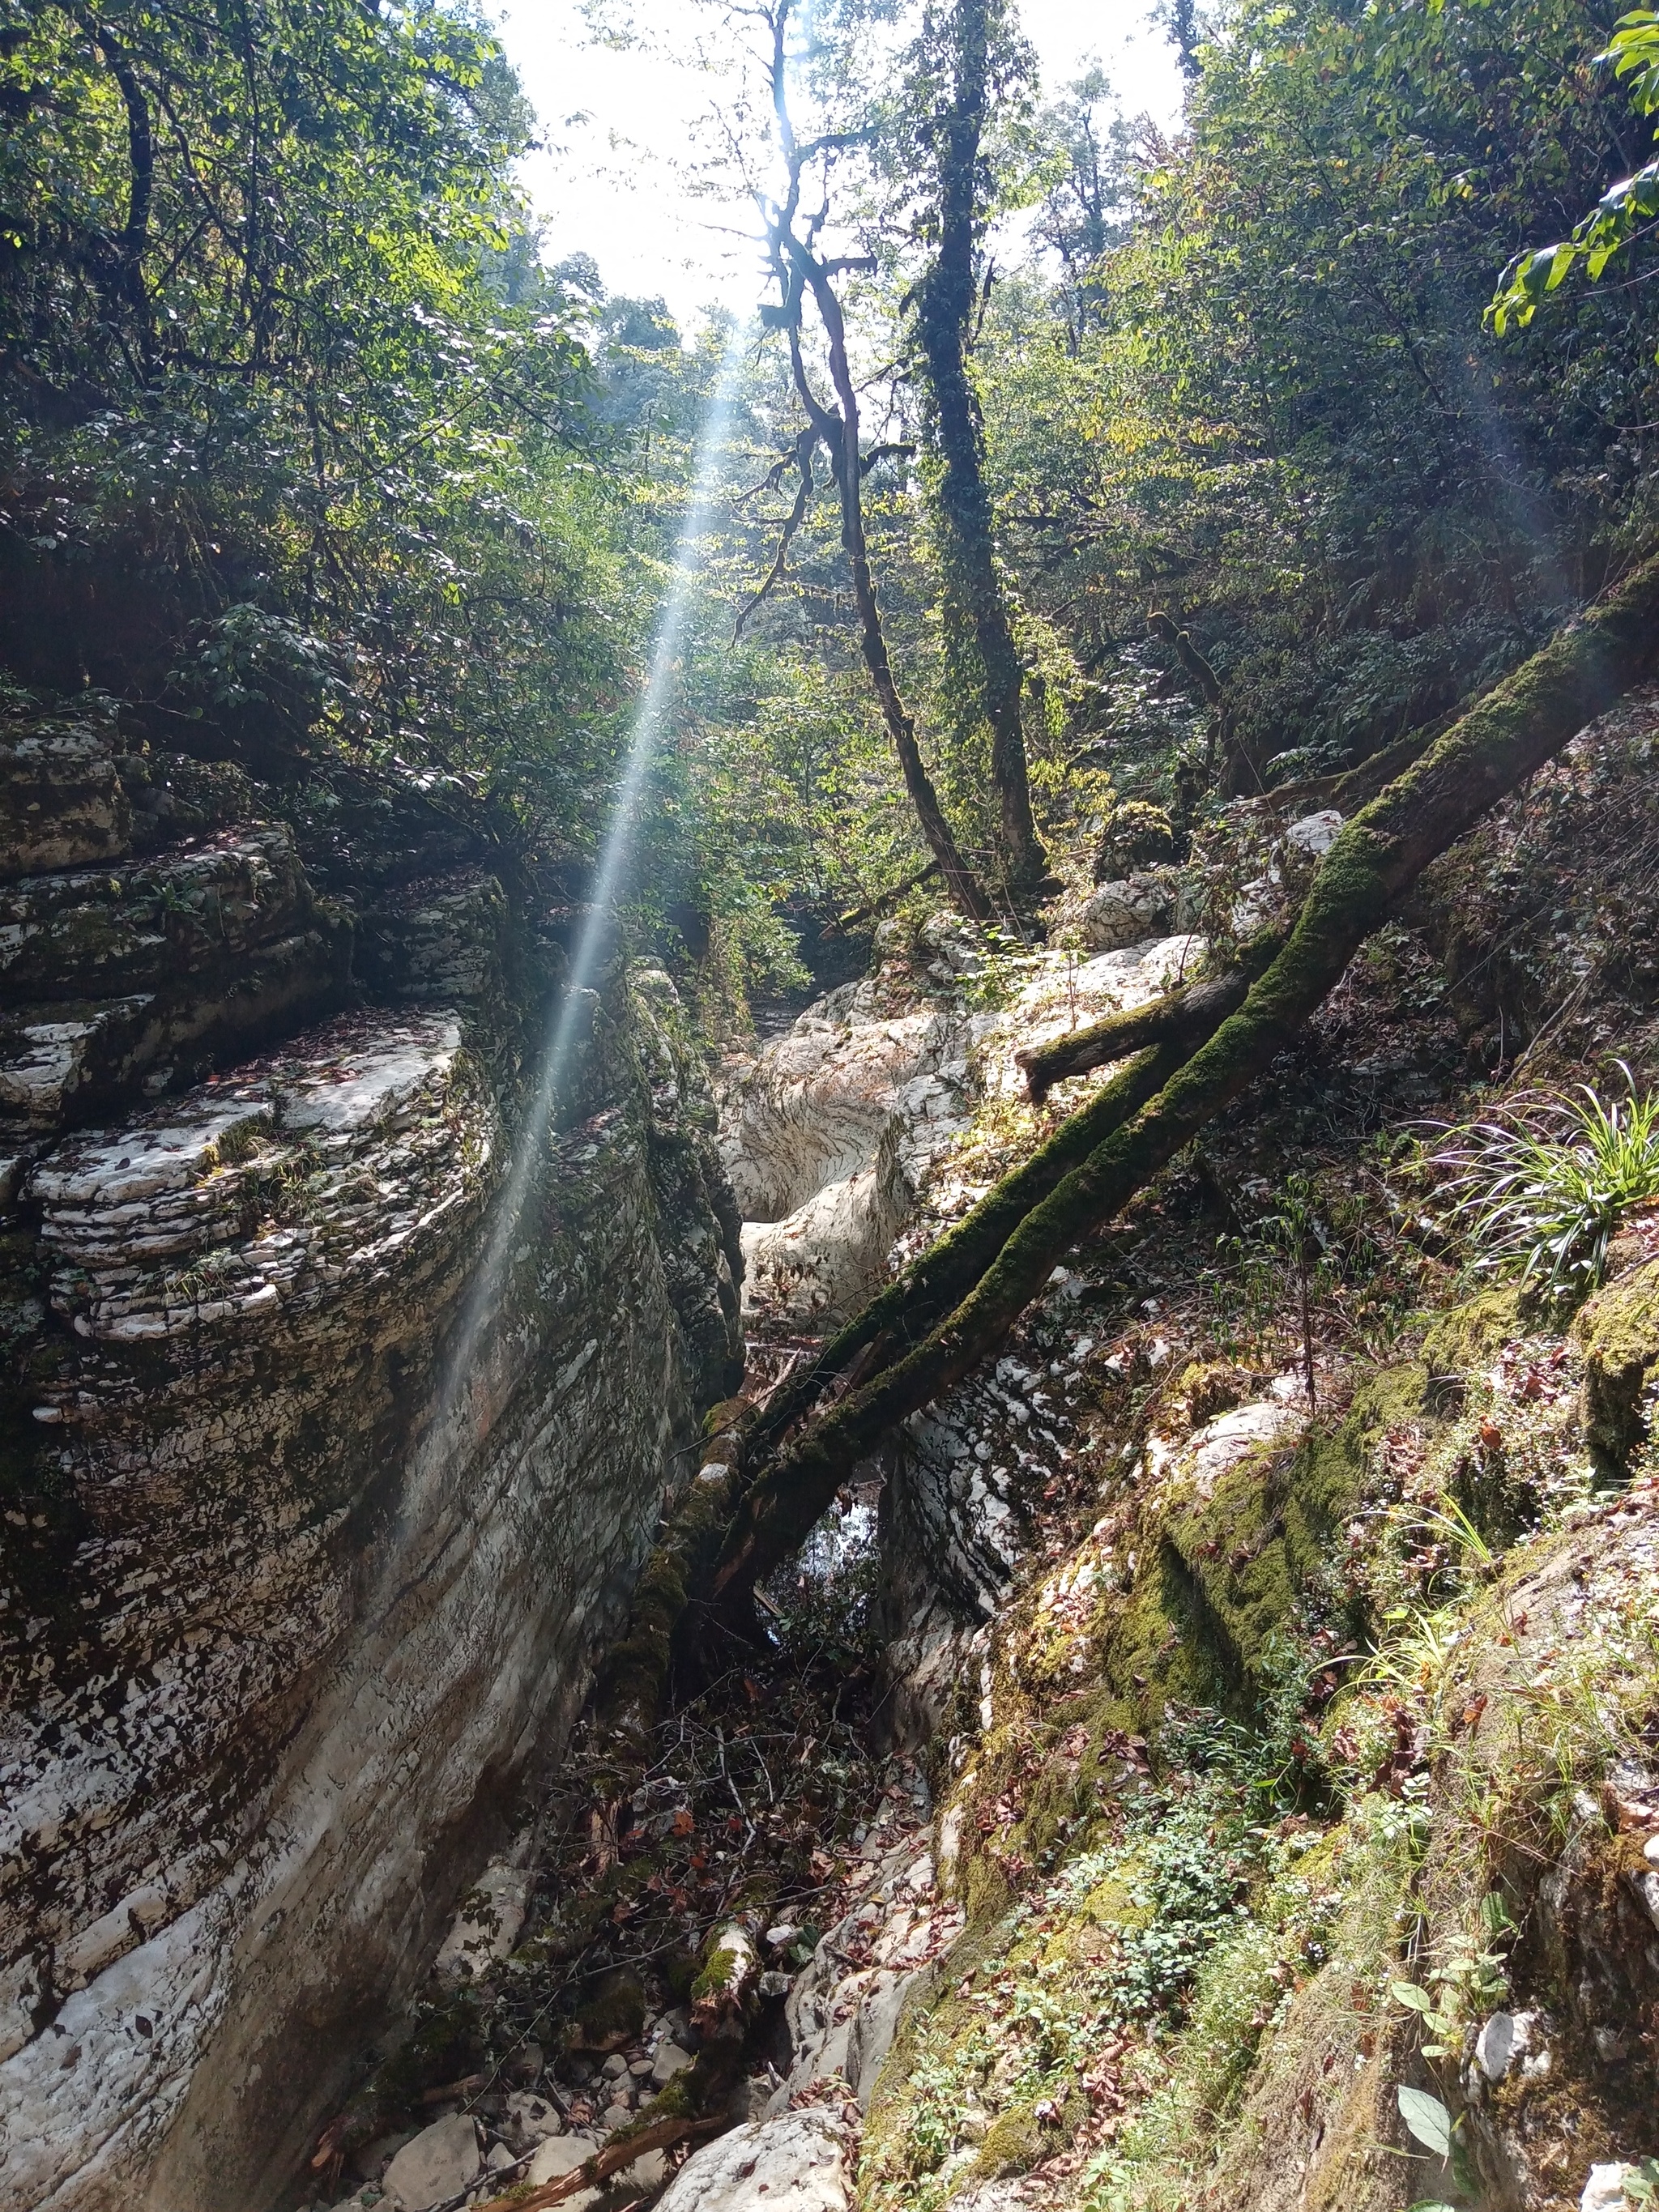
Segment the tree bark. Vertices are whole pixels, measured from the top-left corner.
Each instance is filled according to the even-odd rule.
[[[1021,1219],[973,1290],[924,1340],[871,1382],[849,1393],[750,1483],[713,1576],[712,1601],[740,1617],[755,1580],[793,1552],[810,1532],[852,1465],[909,1414],[930,1403],[1000,1344],[1071,1246],[1115,1215],[1218,1113],[1266,1071],[1337,981],[1364,939],[1397,907],[1429,864],[1630,687],[1659,669],[1659,560],[1653,561],[1489,695],[1341,830],[1320,866],[1290,938],[1246,998],[1132,1121],[1099,1144]]]
[[[1024,675],[996,561],[992,506],[985,479],[983,424],[968,368],[969,334],[975,307],[981,151],[988,106],[992,6],[985,0],[956,0],[949,36],[953,64],[952,105],[935,127],[939,239],[933,263],[916,289],[918,331],[933,404],[933,424],[941,469],[939,505],[945,527],[947,575],[972,626],[983,673],[984,707],[992,732],[992,779],[998,803],[1000,849],[1010,884],[1017,889],[1033,887],[1046,876],[1048,862],[1032,817],[1022,717]]]
[[[821,432],[829,448],[841,507],[842,546],[847,556],[859,622],[862,654],[921,828],[957,905],[969,919],[988,921],[993,911],[975,878],[959,852],[921,758],[911,719],[904,707],[891,667],[871,569],[862,508],[862,481],[857,395],[847,351],[844,319],[830,272],[816,255],[791,237],[784,241],[802,281],[811,292],[827,337],[830,368],[839,404],[834,414],[822,410]],[[798,390],[805,383],[797,335],[792,332]]]

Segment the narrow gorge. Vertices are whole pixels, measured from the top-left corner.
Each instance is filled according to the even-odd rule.
[[[0,0],[0,2212],[1653,2212],[1659,2193],[1659,14],[1569,0]]]
[[[9,2204],[270,2202],[358,2057],[355,2039],[422,1972],[520,1776],[557,1755],[593,1645],[624,1602],[663,1495],[691,1470],[698,1414],[740,1371],[734,1212],[666,977],[611,972],[592,1009],[590,1049],[553,1130],[520,1129],[518,1113],[562,969],[558,912],[513,902],[453,823],[414,790],[347,785],[300,833],[234,766],[125,750],[109,720],[89,713],[9,732],[5,754],[6,1109],[9,1525],[4,2189]],[[466,1313],[514,1144],[537,1153],[502,1278],[476,1318]],[[467,1372],[452,1385],[445,1355],[460,1329],[471,1330]]]

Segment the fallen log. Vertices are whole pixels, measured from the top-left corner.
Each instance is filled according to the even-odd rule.
[[[913,1349],[829,1409],[768,1466],[756,1468],[710,1581],[708,1601],[740,1621],[755,1581],[799,1547],[852,1466],[904,1419],[933,1401],[1000,1344],[1071,1246],[1116,1214],[1202,1127],[1267,1070],[1334,985],[1366,937],[1395,909],[1432,861],[1633,684],[1659,670],[1659,559],[1648,563],[1482,700],[1342,829],[1322,862],[1288,939],[1245,998],[1129,1122],[1114,1131],[1024,1216],[967,1297]]]
[[[708,2139],[728,2128],[731,2121],[722,2117],[701,2121],[674,2116],[612,2136],[587,2160],[569,2172],[538,2187],[526,2189],[522,2183],[472,2209],[474,2212],[547,2212],[547,2209],[596,2187],[599,2184],[652,2151],[671,2148],[684,2142]]]
[[[908,1267],[902,1276],[866,1304],[816,1355],[775,1391],[747,1432],[744,1465],[752,1469],[785,1437],[820,1395],[837,1383],[866,1381],[871,1372],[916,1342],[971,1289],[1022,1218],[1076,1165],[1152,1097],[1186,1055],[1176,1047],[1155,1047],[1134,1055],[1115,1077],[1081,1106],[1026,1163],[994,1187],[960,1222]]]
[[[1243,1004],[1251,981],[1267,968],[1284,941],[1281,933],[1264,933],[1243,948],[1237,965],[1213,976],[1201,979],[1138,1008],[1115,1013],[1048,1044],[1016,1052],[1015,1060],[1024,1073],[1031,1103],[1041,1103],[1057,1082],[1126,1058],[1153,1046],[1175,1045],[1191,1050],[1210,1036],[1225,1017]]]

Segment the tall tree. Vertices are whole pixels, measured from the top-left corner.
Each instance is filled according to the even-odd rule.
[[[837,156],[868,134],[837,131],[800,140],[792,121],[788,93],[788,35],[794,0],[775,0],[763,11],[771,41],[767,69],[778,145],[787,180],[781,202],[761,201],[769,255],[781,300],[763,310],[763,321],[787,336],[794,386],[807,422],[789,459],[798,470],[800,489],[770,574],[745,615],[779,577],[789,544],[812,497],[814,453],[823,447],[841,505],[842,536],[858,617],[862,654],[921,828],[955,902],[970,919],[988,920],[991,908],[975,877],[957,847],[919,750],[915,731],[895,678],[871,566],[863,509],[863,481],[878,455],[863,450],[857,387],[848,354],[845,316],[835,280],[848,270],[868,263],[823,253],[818,243],[828,216],[828,167]],[[803,312],[810,297],[821,327],[833,399],[822,397],[815,386],[803,340]],[[816,167],[824,171],[824,206],[816,213],[802,209],[804,185]]]
[[[1046,878],[1048,863],[1032,816],[1022,718],[1025,678],[996,550],[993,509],[985,475],[983,425],[970,368],[975,323],[981,290],[984,234],[994,187],[985,143],[993,102],[1023,88],[1031,71],[1030,49],[1015,36],[1005,0],[952,0],[948,8],[928,7],[920,51],[925,58],[917,79],[925,105],[919,134],[932,166],[932,204],[923,219],[933,246],[932,261],[915,289],[917,335],[929,400],[928,423],[939,464],[939,496],[950,592],[973,633],[981,673],[983,706],[992,732],[991,762],[1003,865],[1012,887],[1029,890]],[[927,100],[936,84],[944,97]]]

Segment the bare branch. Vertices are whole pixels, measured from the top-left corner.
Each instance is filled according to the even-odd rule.
[[[789,548],[807,513],[816,486],[812,466],[813,454],[820,437],[817,426],[810,422],[799,435],[792,454],[784,458],[766,480],[768,488],[780,489],[782,474],[793,462],[799,475],[799,486],[789,515],[785,521],[770,570],[759,588],[738,611],[734,626],[732,643],[738,641],[747,622],[763,603],[784,574]]]

